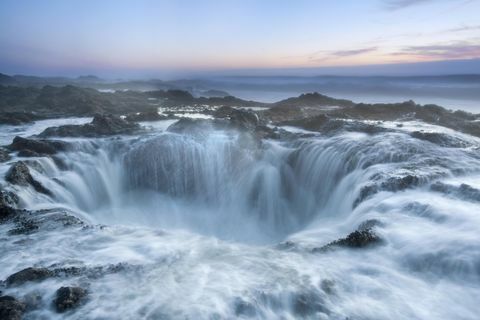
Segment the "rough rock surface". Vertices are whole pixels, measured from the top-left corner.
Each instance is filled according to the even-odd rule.
[[[38,135],[41,137],[50,137],[54,136],[61,137],[98,137],[125,134],[131,134],[140,129],[140,125],[110,114],[96,114],[91,123],[80,125],[67,125],[56,127],[51,127],[46,129]]]
[[[33,178],[27,165],[22,161],[18,161],[10,168],[6,174],[5,179],[9,182],[16,185],[25,186],[32,186],[37,192],[42,193],[48,195],[52,195],[51,191],[46,188],[39,182]]]
[[[326,245],[319,248],[314,248],[311,252],[323,252],[327,251],[336,247],[344,247],[356,249],[369,247],[370,246],[381,243],[382,239],[370,228],[366,227],[361,227],[351,233],[346,237],[331,242]]]
[[[27,282],[37,281],[41,281],[46,279],[52,276],[52,272],[46,268],[38,268],[30,267],[25,269],[24,269],[13,274],[9,276],[6,280],[6,284],[9,286],[16,286],[21,285]]]
[[[29,112],[4,112],[0,114],[0,124],[16,125],[20,125],[32,122],[38,120],[43,119],[40,116]]]
[[[0,319],[5,320],[21,320],[26,308],[26,305],[18,300],[11,296],[0,296]]]
[[[49,209],[33,211],[24,210],[18,211],[16,216],[14,216],[13,220],[15,227],[7,232],[10,235],[31,234],[41,230],[53,230],[61,228],[72,227],[76,226],[80,227],[85,225],[83,221],[67,210],[59,208],[61,209]]]
[[[231,107],[224,106],[218,109],[214,114],[215,118],[224,118],[229,119],[231,124],[235,127],[242,129],[253,130],[259,123],[259,117],[252,111],[236,109]]]
[[[10,155],[9,154],[8,150],[5,149],[0,147],[0,162],[5,162],[11,159]]]
[[[79,306],[84,302],[87,295],[87,291],[80,287],[60,287],[56,292],[56,297],[54,301],[54,305],[58,313],[62,313]]]
[[[433,132],[414,131],[410,135],[414,138],[430,142],[438,145],[443,147],[462,148],[468,147],[470,144],[465,141],[446,134],[441,133]]]
[[[139,122],[154,121],[170,119],[171,117],[164,115],[159,114],[157,110],[153,110],[151,111],[141,112],[128,114],[125,119],[126,120],[132,122]]]
[[[14,215],[16,212],[16,207],[17,205],[19,200],[16,194],[13,193],[8,191],[0,190],[0,221],[4,219]]]
[[[13,142],[7,147],[11,150],[19,152],[19,156],[27,157],[32,156],[38,156],[53,155],[60,151],[64,151],[68,149],[68,144],[62,141],[48,140],[41,140],[24,138],[17,136],[13,140]]]

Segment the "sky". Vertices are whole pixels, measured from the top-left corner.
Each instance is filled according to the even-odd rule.
[[[70,75],[89,74],[138,77],[190,72],[240,72],[266,70],[312,70],[331,73],[377,73],[388,72],[415,73],[427,64],[426,73],[480,73],[480,0],[241,0],[43,0],[0,0],[0,72],[9,74]],[[443,61],[437,65],[423,62]]]

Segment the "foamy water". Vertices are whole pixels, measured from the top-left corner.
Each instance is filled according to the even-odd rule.
[[[44,230],[28,235],[5,236],[12,224],[0,225],[2,263],[0,279],[29,266],[99,266],[122,264],[118,271],[93,278],[81,275],[67,278],[55,278],[5,289],[5,293],[20,297],[35,291],[44,297],[41,308],[27,313],[29,319],[107,319],[225,319],[242,318],[275,319],[477,319],[480,310],[477,302],[480,291],[480,230],[479,199],[454,190],[463,183],[480,189],[480,139],[435,126],[406,121],[401,128],[394,121],[380,124],[394,131],[371,135],[360,133],[341,133],[332,137],[318,135],[289,141],[265,141],[259,145],[253,138],[234,132],[208,130],[195,136],[165,132],[171,122],[151,123],[151,131],[144,136],[75,141],[76,150],[58,155],[69,168],[61,171],[51,159],[38,158],[42,171],[32,171],[35,177],[54,193],[54,198],[39,195],[27,188],[16,188],[25,207],[32,209],[65,207],[95,227],[73,227]],[[375,232],[384,240],[379,246],[359,249],[340,248],[323,252],[312,250],[347,235],[367,220],[376,220]],[[51,307],[54,291],[62,285],[81,285],[89,290],[88,302],[74,312],[58,316]],[[452,136],[465,142],[465,148],[443,147],[411,137],[410,133],[418,128]],[[418,185],[395,191],[382,187],[394,178],[408,175],[419,177]],[[362,188],[374,184],[379,190],[361,202],[357,201]],[[452,187],[448,192],[435,191],[431,186],[439,182]]]

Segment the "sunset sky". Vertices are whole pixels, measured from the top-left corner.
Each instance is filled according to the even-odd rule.
[[[99,1],[87,0],[77,1],[49,0],[45,1],[1,0],[0,5],[0,72],[11,73],[74,75],[87,73],[104,74],[151,74],[168,70],[215,70],[285,68],[304,68],[370,65],[447,60],[464,60],[480,58],[480,0],[256,0],[191,0],[137,1],[115,0]]]

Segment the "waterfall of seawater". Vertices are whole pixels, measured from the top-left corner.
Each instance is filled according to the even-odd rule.
[[[53,197],[38,194],[27,188],[17,190],[27,208],[67,207],[91,222],[108,225],[105,229],[56,231],[49,236],[39,236],[25,248],[24,258],[15,265],[7,265],[6,274],[39,262],[32,257],[41,256],[40,265],[57,262],[91,264],[127,263],[142,269],[130,269],[89,282],[91,295],[82,312],[88,318],[150,318],[229,319],[233,318],[390,319],[475,319],[478,315],[477,297],[480,293],[480,217],[478,213],[480,198],[480,160],[478,139],[465,137],[466,147],[446,147],[414,138],[403,132],[385,132],[380,134],[342,133],[332,136],[304,136],[289,140],[259,142],[245,134],[213,130],[195,135],[160,132],[147,136],[75,141],[75,150],[58,154],[55,159],[39,158],[36,165],[30,164],[33,176],[54,193]],[[319,253],[313,250],[347,235],[367,220],[375,220],[375,231],[382,240],[382,245],[358,250],[343,248]],[[7,242],[4,250],[6,262],[17,254],[16,243]],[[52,314],[47,307],[33,314],[33,318],[49,318]],[[45,292],[51,292],[49,281],[37,287]]]
[[[64,154],[60,161],[68,168],[61,171],[52,160],[41,159],[48,179],[45,184],[55,192],[57,201],[71,208],[83,211],[100,223],[124,223],[171,228],[183,228],[228,239],[251,242],[278,241],[295,232],[302,230],[314,221],[324,218],[341,218],[349,215],[353,210],[361,188],[372,181],[381,180],[386,173],[405,170],[415,164],[414,174],[426,181],[451,174],[452,170],[468,172],[469,165],[456,162],[451,152],[443,158],[441,151],[426,147],[400,134],[372,137],[361,134],[348,134],[327,138],[305,139],[293,142],[266,142],[260,145],[250,137],[236,133],[220,131],[212,131],[204,135],[194,136],[186,134],[164,133],[148,138],[123,140],[97,144],[79,141],[76,151]]]

